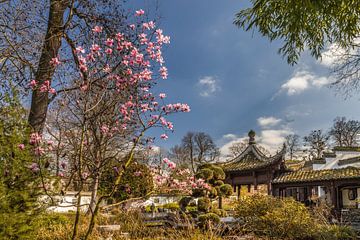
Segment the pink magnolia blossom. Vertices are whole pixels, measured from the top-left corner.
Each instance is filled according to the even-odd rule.
[[[161,134],[160,138],[164,140],[167,140],[168,138],[169,137],[165,134]]]
[[[25,145],[23,144],[18,144],[18,148],[21,150],[24,150],[25,149]]]
[[[160,93],[159,96],[162,100],[163,99],[166,97],[166,94],[164,93]]]
[[[40,169],[38,163],[32,163],[30,166],[30,170],[35,173],[39,171]]]
[[[30,139],[29,143],[32,145],[36,145],[41,143],[42,138],[41,135],[35,132],[35,133],[30,134]]]
[[[51,94],[56,94],[56,90],[54,88],[50,88],[48,92]]]
[[[30,85],[31,89],[33,89],[34,90],[37,86],[37,81],[33,79],[33,80],[30,81]]]
[[[82,53],[84,54],[85,53],[85,49],[81,46],[77,46],[79,47],[76,47],[75,51],[77,54]]]
[[[163,79],[167,79],[168,75],[168,72],[166,67],[162,66],[159,71],[161,76]]]
[[[135,16],[141,16],[145,14],[145,11],[142,9],[138,9],[140,10],[135,11]]]
[[[140,171],[136,171],[135,173],[134,171],[134,176],[137,176],[138,177],[142,175],[142,172]]]
[[[103,134],[105,134],[109,132],[109,127],[107,125],[103,125],[103,127],[102,125],[100,129]]]
[[[60,60],[56,57],[54,58],[52,58],[52,61],[51,59],[50,64],[54,67],[55,67],[61,64]]]
[[[91,48],[92,53],[93,52],[97,52],[101,50],[101,47],[97,44],[93,44]]]
[[[111,48],[107,48],[105,51],[106,54],[111,55],[113,51]]]
[[[65,162],[61,162],[60,166],[64,169],[66,168],[67,164]]]
[[[112,47],[114,42],[114,40],[110,38],[107,38],[106,42],[105,40],[105,43],[108,47]]]
[[[45,150],[41,147],[39,146],[35,148],[34,151],[34,152],[36,156],[40,156],[44,154],[45,152]]]
[[[103,28],[104,27],[99,26],[95,26],[92,30],[93,32],[98,33],[102,32]]]

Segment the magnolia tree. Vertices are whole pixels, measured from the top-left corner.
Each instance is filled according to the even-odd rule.
[[[189,112],[191,108],[186,104],[179,103],[173,104],[165,104],[166,93],[154,94],[152,90],[158,79],[167,79],[168,75],[162,54],[162,47],[170,42],[170,37],[163,35],[162,29],[157,29],[155,23],[145,19],[143,10],[138,10],[135,14],[134,24],[129,24],[127,29],[114,35],[107,35],[101,26],[94,26],[90,45],[76,46],[74,42],[72,46],[73,56],[78,73],[72,82],[63,83],[59,82],[57,86],[51,86],[50,81],[39,82],[35,79],[30,81],[31,88],[49,95],[58,96],[52,110],[54,116],[49,121],[46,132],[42,135],[35,132],[31,134],[30,142],[33,146],[34,152],[37,157],[30,167],[34,174],[46,175],[52,178],[57,172],[58,178],[66,177],[66,185],[63,189],[73,184],[78,192],[77,209],[72,236],[75,240],[78,236],[78,226],[80,215],[81,192],[89,185],[92,196],[90,207],[90,222],[84,239],[88,239],[92,232],[101,202],[112,197],[119,191],[123,176],[128,170],[134,161],[134,154],[140,145],[150,145],[153,140],[145,135],[150,128],[159,127],[165,131],[159,137],[165,141],[168,137],[167,132],[173,130],[173,124],[167,118],[170,114],[178,112]],[[111,167],[113,171],[115,178],[108,186],[108,191],[99,195],[98,189],[102,174]],[[49,63],[55,68],[59,67],[67,60],[56,57]],[[43,178],[43,187],[44,191],[55,190],[46,185],[54,181]]]

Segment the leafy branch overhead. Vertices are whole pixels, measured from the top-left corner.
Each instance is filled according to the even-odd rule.
[[[236,14],[234,22],[235,25],[247,31],[252,30],[257,30],[271,41],[278,40],[283,41],[283,44],[279,50],[279,54],[286,58],[288,63],[292,65],[297,63],[302,52],[309,49],[312,56],[317,59],[321,58],[321,53],[326,47],[328,43],[336,43],[339,47],[346,48],[352,48],[354,41],[359,35],[360,31],[360,1],[354,0],[327,0],[323,1],[311,0],[305,0],[301,1],[293,0],[286,1],[270,0],[251,0],[251,7],[241,10]]]

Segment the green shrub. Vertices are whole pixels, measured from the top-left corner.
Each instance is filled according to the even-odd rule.
[[[308,210],[303,204],[296,201],[291,198],[285,199],[283,200],[269,196],[265,196],[256,194],[256,195],[245,197],[240,200],[236,208],[236,216],[240,218],[244,223],[246,229],[253,232],[258,235],[263,235],[279,239],[305,239],[312,238],[315,234],[318,228],[318,225]]]
[[[319,228],[319,229],[316,234],[316,239],[336,240],[351,240],[356,239],[357,236],[355,232],[352,228],[348,226],[330,225],[324,225],[323,227]]]
[[[211,205],[210,200],[210,199],[206,197],[201,197],[203,198],[199,198],[198,201],[198,211],[204,212],[208,212],[210,208]]]
[[[208,228],[213,225],[216,224],[220,223],[220,219],[218,215],[214,213],[205,213],[207,214],[200,215],[198,218],[198,223],[199,227],[204,228]]]

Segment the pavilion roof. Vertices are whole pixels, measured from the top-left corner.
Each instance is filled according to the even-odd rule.
[[[304,182],[325,181],[332,180],[347,179],[360,178],[360,168],[350,167],[345,168],[333,169],[316,170],[298,171],[287,173],[282,174],[279,176],[273,179],[272,183],[297,183]]]
[[[285,153],[285,145],[282,150],[275,155],[270,157],[266,156],[256,145],[254,138],[255,134],[254,132],[250,131],[249,134],[250,139],[247,147],[242,153],[231,160],[223,164],[222,166],[225,172],[232,172],[245,171],[259,169],[267,167],[281,162]]]

